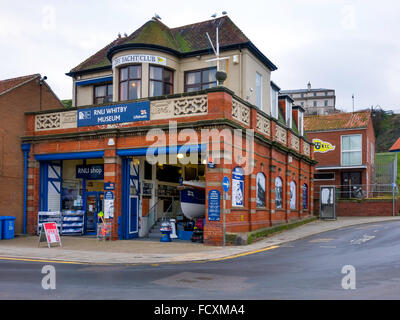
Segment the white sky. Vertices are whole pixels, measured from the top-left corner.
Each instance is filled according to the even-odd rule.
[[[355,96],[355,110],[379,104],[382,108],[400,111],[400,2],[395,0],[337,0],[223,1],[207,0],[197,1],[89,0],[84,1],[72,0],[34,0],[0,0],[1,7],[0,16],[0,57],[1,61],[0,80],[35,73],[48,76],[48,82],[60,99],[70,99],[72,95],[72,79],[64,74],[116,38],[118,32],[130,34],[150,19],[156,13],[160,15],[164,24],[173,27],[208,20],[213,13],[220,15],[223,10],[244,33],[279,69],[272,73],[272,79],[283,89],[305,88],[309,80],[314,88],[331,88],[336,90],[336,107],[351,112],[353,92]]]

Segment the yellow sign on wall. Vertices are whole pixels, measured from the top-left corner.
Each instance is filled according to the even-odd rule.
[[[313,139],[312,141],[314,145],[314,152],[325,153],[331,151],[335,149],[335,146],[328,142],[318,139]]]

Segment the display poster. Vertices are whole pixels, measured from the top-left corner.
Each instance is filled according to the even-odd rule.
[[[114,212],[114,196],[113,192],[109,191],[106,191],[104,197],[104,218],[107,219],[113,218]]]
[[[257,207],[265,207],[266,203],[265,190],[266,183],[264,174],[260,172],[260,173],[257,174],[257,182],[256,203]]]
[[[304,184],[303,187],[303,209],[308,209],[308,189],[307,184]]]
[[[61,247],[61,239],[59,233],[59,231],[55,222],[49,222],[47,223],[43,223],[40,233],[39,240],[39,246],[42,241],[46,240],[49,248],[52,243],[58,243]]]
[[[220,221],[220,195],[220,191],[218,190],[210,190],[208,196],[208,220],[211,221]]]
[[[233,170],[232,175],[232,206],[236,207],[245,205],[244,204],[244,172],[242,168],[238,167],[237,167]]]
[[[290,184],[290,209],[294,210],[295,208],[296,210],[296,183],[293,181],[291,181]]]

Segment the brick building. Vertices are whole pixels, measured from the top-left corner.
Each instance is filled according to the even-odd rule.
[[[118,38],[68,73],[73,79],[73,108],[48,112],[31,112],[26,114],[26,131],[22,141],[31,147],[28,172],[29,203],[28,208],[28,229],[30,233],[36,233],[38,222],[38,211],[84,211],[86,215],[83,234],[94,233],[98,211],[104,211],[106,221],[111,222],[113,239],[129,239],[147,236],[151,226],[171,208],[183,201],[178,192],[183,180],[204,183],[205,188],[204,213],[205,217],[204,242],[210,245],[222,245],[223,229],[223,213],[222,180],[225,175],[230,179],[231,185],[226,202],[226,231],[236,233],[250,231],[309,216],[313,211],[313,170],[315,163],[310,143],[303,134],[302,110],[282,103],[275,93],[278,87],[270,81],[270,74],[277,67],[263,55],[228,17],[224,17],[172,29],[154,18],[130,35]],[[213,40],[218,25],[221,60],[218,71],[206,36],[207,32]],[[228,75],[223,85],[217,85],[216,73],[223,69]],[[107,209],[105,200],[112,200],[113,210]],[[292,120],[286,123],[285,116]]]
[[[63,105],[45,81],[41,78],[40,74],[34,74],[0,81],[0,106],[3,116],[0,120],[0,215],[5,216],[9,215],[16,216],[16,233],[23,233],[24,207],[24,153],[19,146],[25,130],[25,124],[24,113],[41,110],[60,109]]]
[[[354,198],[350,186],[362,186],[362,188],[368,195],[371,185],[375,183],[375,171],[374,167],[375,151],[375,140],[373,124],[370,112],[364,111],[363,112],[345,113],[340,113],[322,116],[306,116],[304,122],[304,126],[307,136],[314,144],[314,153],[315,159],[318,163],[315,168],[314,181],[317,193],[320,185],[335,185],[339,187],[340,191],[340,198]]]

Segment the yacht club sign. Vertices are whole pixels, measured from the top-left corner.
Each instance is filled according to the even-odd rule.
[[[164,57],[146,54],[128,54],[130,55],[125,55],[117,58],[113,60],[112,65],[113,69],[121,65],[133,63],[149,63],[162,65],[166,65],[166,58]]]
[[[313,139],[312,141],[314,145],[314,152],[325,153],[330,151],[335,150],[335,146],[330,143],[329,142],[318,139]]]

